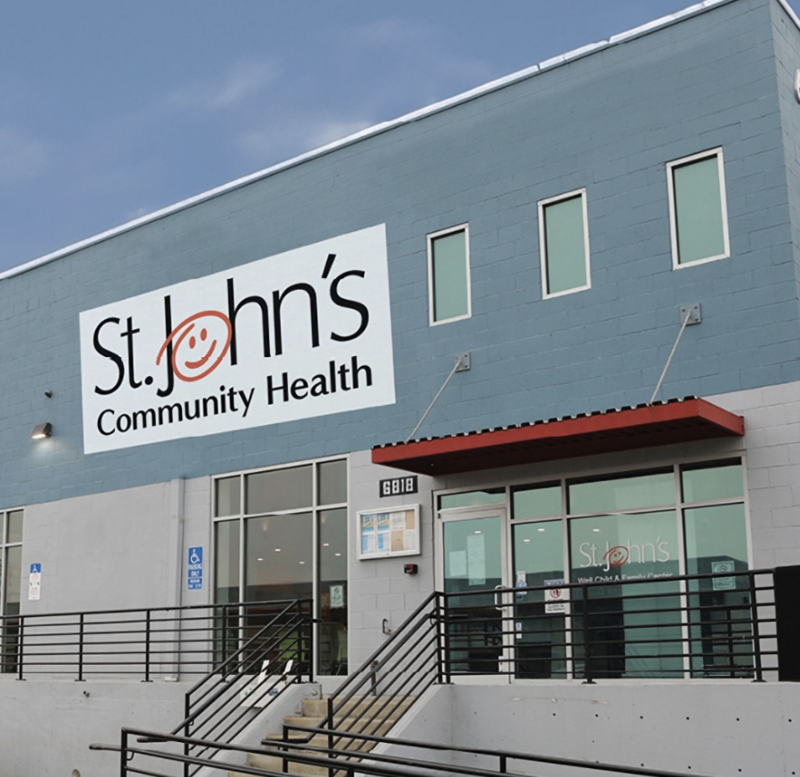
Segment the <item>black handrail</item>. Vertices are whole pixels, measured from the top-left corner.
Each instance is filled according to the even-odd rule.
[[[439,605],[440,594],[435,592],[428,596],[382,646],[375,651],[328,699],[327,714],[321,725],[331,730],[343,730],[369,733],[383,727],[406,703],[408,708],[426,689],[434,684],[439,676],[439,627],[436,615]],[[329,748],[333,749],[340,744],[340,738],[331,733],[328,737]],[[288,728],[284,725],[284,740],[288,738]],[[357,697],[360,690],[364,698]]]
[[[313,753],[294,752],[303,746],[293,743],[283,743],[285,760],[293,763],[319,766],[351,777],[357,773],[377,777],[408,777],[434,772],[440,772],[468,777],[496,777],[508,774],[508,761],[549,764],[575,769],[649,777],[703,777],[698,775],[581,760],[540,755],[511,751],[443,745],[435,743],[336,732],[343,736],[420,750],[466,754],[497,759],[498,769],[471,767],[420,759],[412,759],[371,752],[367,761],[353,762],[341,761],[338,751],[319,747],[305,748]],[[199,768],[206,767],[222,771],[229,770],[252,775],[272,777],[280,777],[281,772],[221,760],[217,758],[205,758],[132,746],[129,740],[171,742],[199,750],[245,754],[265,754],[263,750],[178,736],[165,736],[143,730],[123,728],[120,745],[92,744],[91,749],[120,753],[120,777],[135,774],[167,777],[158,772],[133,766],[131,760],[135,755]],[[321,732],[326,729],[307,729]]]
[[[765,634],[762,627],[776,624],[773,598],[759,601],[759,593],[773,592],[773,583],[761,584],[757,579],[772,574],[770,569],[684,575],[654,579],[616,579],[598,584],[580,583],[562,584],[566,603],[562,625],[551,630],[560,640],[556,645],[564,651],[564,673],[570,658],[572,676],[590,683],[612,676],[669,676],[722,675],[763,680],[764,657],[773,657],[772,669],[777,669],[777,648],[767,649],[761,641],[775,639],[773,634]],[[520,608],[533,604],[543,605],[547,585],[503,590],[505,612],[477,618],[473,612],[464,620],[460,600],[495,602],[496,591],[434,593],[427,597],[400,627],[328,700],[328,711],[319,729],[326,732],[328,749],[341,751],[344,732],[349,736],[374,734],[382,724],[434,683],[450,680],[453,675],[488,674],[518,674],[525,662],[518,650],[527,644],[517,641],[524,626],[546,621],[551,628],[556,622],[551,614],[525,612]],[[627,670],[612,664],[626,661],[626,651],[636,647],[639,662],[657,661],[657,669]],[[466,668],[457,657],[470,637],[477,637],[481,646]],[[723,579],[735,594],[747,594],[745,603],[724,601],[726,589],[715,590],[712,581]],[[485,637],[498,638],[499,646],[493,655],[486,655]],[[284,725],[282,741],[286,742],[303,727]],[[500,669],[496,655],[502,655],[507,665]],[[651,637],[646,630],[656,628],[663,632]],[[542,598],[538,602],[527,601],[529,593]],[[311,735],[299,738],[299,744],[308,744]],[[624,620],[633,613],[640,621]],[[744,588],[737,584],[742,578],[748,583]],[[458,630],[467,625],[466,637]],[[621,586],[609,593],[608,586]]]
[[[234,606],[235,618],[258,618],[264,602],[244,602],[236,605],[223,604],[28,614],[0,616],[0,671],[15,674],[20,681],[31,675],[71,676],[78,680],[86,680],[89,676],[118,677],[137,677],[150,681],[157,666],[167,667],[170,674],[207,674],[210,669],[228,657],[227,624]]]
[[[270,607],[271,618],[235,651],[185,693],[185,718],[169,735],[176,736],[182,732],[187,738],[193,730],[195,739],[213,740],[219,743],[230,743],[283,693],[289,684],[298,683],[304,676],[307,682],[313,682],[313,619],[311,615],[312,600],[296,600],[288,602],[264,602],[260,607]],[[259,669],[266,659],[273,660],[283,668],[291,659],[292,665],[291,679],[279,671],[260,677]],[[252,713],[253,706],[242,706],[240,695],[246,687],[254,704],[261,703],[256,714]],[[200,758],[207,752],[207,747],[194,752],[186,745],[185,755]],[[193,773],[187,764],[185,768],[185,777]],[[224,617],[231,617],[230,608]]]
[[[615,579],[593,584],[584,582],[560,585],[566,607],[560,618],[548,613],[545,604],[546,585],[501,590],[502,606],[496,607],[497,590],[444,593],[444,625],[445,636],[443,676],[482,674],[518,674],[527,662],[540,666],[540,673],[527,676],[568,676],[568,665],[572,676],[590,684],[602,677],[641,676],[726,676],[763,680],[765,670],[777,671],[776,621],[773,584],[757,580],[773,573],[762,569],[675,576],[656,579]],[[552,650],[555,655],[526,659],[523,652],[531,647]],[[524,642],[526,625],[531,634],[537,626],[550,640]],[[632,669],[630,658],[659,663],[649,668]],[[724,580],[727,587],[714,588],[714,580]],[[631,647],[638,647],[637,656],[627,655]],[[647,636],[651,629],[658,629],[663,633]],[[672,667],[665,665],[667,659],[675,659]],[[490,638],[497,643],[487,648]],[[562,669],[552,669],[558,661]]]

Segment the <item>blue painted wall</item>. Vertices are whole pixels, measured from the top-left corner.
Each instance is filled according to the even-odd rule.
[[[7,507],[149,483],[260,466],[361,449],[407,436],[450,370],[455,352],[471,351],[472,371],[455,376],[419,435],[445,434],[648,401],[678,332],[680,304],[701,302],[704,322],[687,330],[661,395],[715,394],[800,379],[800,326],[797,301],[797,277],[784,149],[774,35],[777,0],[735,0],[661,29],[554,68],[525,81],[331,153],[85,249],[0,284],[1,432],[0,506]],[[78,313],[83,310],[382,222],[387,224],[397,389],[397,405],[262,428],[86,456],[82,452]],[[723,261],[672,271],[665,162],[718,146],[724,149],[732,257]],[[592,290],[542,301],[536,201],[581,187],[588,191],[592,273]],[[473,318],[432,328],[428,326],[426,233],[470,222]],[[54,437],[37,446],[28,439],[32,426],[46,419],[54,424]],[[798,205],[795,179],[791,205]]]

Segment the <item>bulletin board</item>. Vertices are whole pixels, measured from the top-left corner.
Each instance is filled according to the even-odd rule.
[[[357,515],[358,525],[359,559],[364,560],[368,559],[416,555],[421,553],[420,545],[419,504],[385,509],[359,511]]]

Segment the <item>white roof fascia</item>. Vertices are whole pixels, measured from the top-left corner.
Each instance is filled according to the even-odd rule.
[[[516,72],[388,121],[373,125],[343,138],[209,190],[125,223],[0,273],[0,280],[13,277],[172,214],[188,208],[333,151],[442,111],[534,76],[539,73],[671,24],[715,6],[726,4],[734,0],[705,0],[682,10],[598,42],[583,46]],[[779,1],[800,29],[800,20],[785,0]]]
[[[789,4],[788,0],[778,0],[779,3],[783,8],[800,31],[800,18]]]

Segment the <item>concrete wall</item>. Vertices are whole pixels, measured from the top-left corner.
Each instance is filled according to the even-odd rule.
[[[457,747],[506,751],[703,775],[740,775],[750,777],[792,777],[800,772],[800,739],[796,736],[800,718],[800,686],[729,681],[682,684],[655,682],[581,684],[577,683],[525,683],[514,685],[453,685],[436,687],[420,700],[409,718],[392,730],[393,737],[419,743],[432,742]],[[439,762],[496,770],[498,759],[452,752],[440,753],[399,746],[382,746],[377,752],[408,758],[428,758]],[[509,759],[508,769],[515,773],[551,777],[564,777],[565,767]],[[569,770],[570,777],[590,777],[599,773],[589,770]]]
[[[33,680],[19,682],[5,676],[0,681],[0,771],[9,777],[63,777],[76,768],[82,777],[104,777],[119,773],[119,754],[89,751],[89,743],[120,745],[120,729],[124,726],[156,731],[170,731],[183,719],[184,695],[191,683],[90,681],[79,683],[71,681]]]
[[[31,614],[93,610],[176,606],[209,603],[213,569],[207,561],[203,590],[187,591],[185,562],[187,548],[200,545],[210,550],[210,479],[200,478],[188,481],[181,480],[34,505],[26,509],[24,521],[23,572],[27,571],[32,563],[42,563],[41,600],[27,600],[27,574],[23,574],[22,613]]]
[[[6,508],[371,448],[373,444],[405,438],[450,370],[455,352],[471,351],[473,366],[434,409],[420,434],[443,434],[647,401],[679,328],[678,306],[700,301],[705,323],[685,333],[693,357],[672,366],[663,396],[730,392],[800,379],[800,335],[784,149],[773,40],[772,0],[735,0],[545,70],[515,84],[337,150],[81,250],[32,271],[0,281],[1,431],[3,446],[0,504]],[[392,406],[91,455],[82,452],[78,316],[81,311],[379,223],[387,224],[397,402]],[[665,162],[717,146],[724,149],[732,254],[729,259],[672,271]],[[591,290],[542,300],[536,202],[580,187],[587,187],[592,273]],[[473,317],[436,327],[428,327],[426,234],[463,222],[469,222]],[[51,421],[54,437],[36,445],[28,438],[34,424]]]

